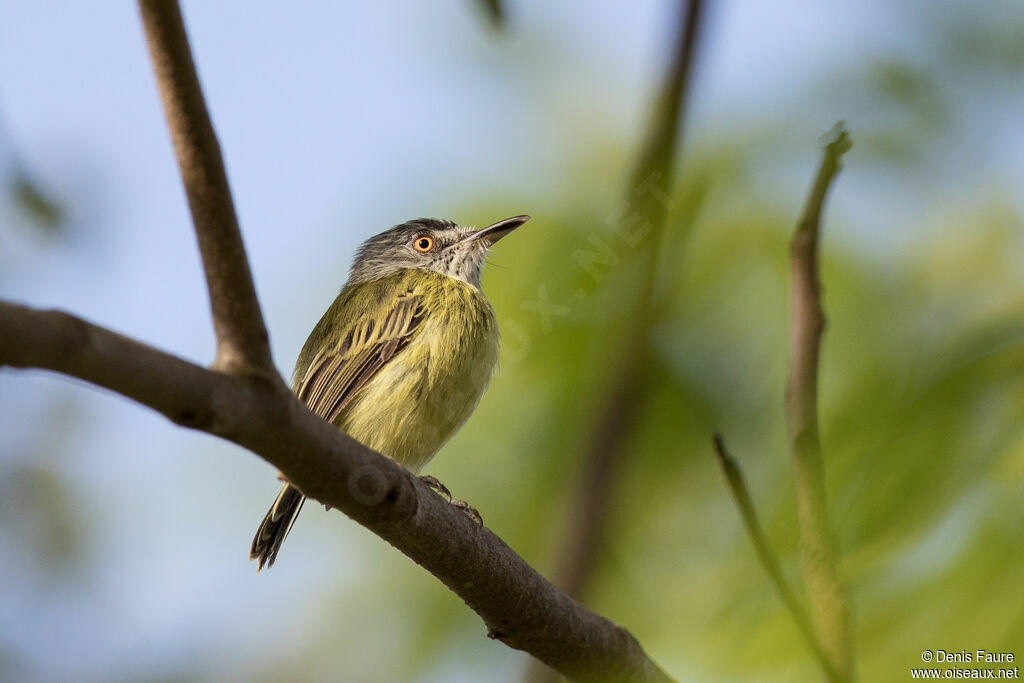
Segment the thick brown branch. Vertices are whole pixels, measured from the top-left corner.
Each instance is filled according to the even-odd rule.
[[[852,677],[852,661],[847,604],[838,575],[836,546],[828,521],[823,462],[820,448],[817,411],[817,392],[820,343],[825,323],[818,274],[818,250],[821,210],[830,183],[839,169],[839,158],[851,146],[846,131],[839,124],[831,133],[831,140],[826,144],[822,163],[791,243],[791,279],[790,369],[786,389],[786,417],[794,465],[795,483],[805,578],[817,637],[842,680]]]
[[[219,145],[206,108],[178,4],[175,0],[138,0],[158,84],[193,219],[206,277],[217,341],[216,367],[229,371],[264,374],[275,377],[267,333],[242,240]]]
[[[528,652],[573,679],[589,681],[671,681],[646,655],[637,641],[623,628],[585,608],[541,576],[499,538],[430,491],[400,465],[362,445],[309,412],[284,386],[259,375],[238,375],[209,370],[61,312],[36,310],[0,301],[0,365],[43,368],[87,380],[157,410],[175,422],[228,439],[256,453],[275,466],[308,496],[338,509],[380,536],[437,577],[482,617],[490,635],[510,646]]]
[[[716,433],[713,440],[714,449],[734,499],[737,504],[746,530],[761,563],[812,652],[818,660],[828,678],[833,681],[840,678],[832,663],[826,655],[817,639],[807,614],[787,582],[758,519],[748,487],[737,462],[727,451],[722,437]]]

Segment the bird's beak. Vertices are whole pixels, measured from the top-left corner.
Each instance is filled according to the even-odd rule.
[[[520,215],[514,217],[508,218],[476,231],[469,235],[465,241],[479,241],[484,242],[487,246],[491,246],[500,239],[528,221],[531,217],[527,215]]]

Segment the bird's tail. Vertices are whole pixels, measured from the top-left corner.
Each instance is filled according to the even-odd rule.
[[[258,572],[265,566],[268,568],[273,566],[281,545],[291,529],[303,505],[305,497],[299,490],[289,484],[285,484],[260,525],[253,540],[249,556],[250,560],[258,560]]]

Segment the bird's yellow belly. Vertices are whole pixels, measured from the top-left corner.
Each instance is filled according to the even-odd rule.
[[[469,335],[462,333],[459,319],[444,318],[423,322],[424,327],[413,342],[399,352],[358,393],[334,423],[355,439],[396,460],[414,472],[419,471],[466,421],[477,405],[488,383],[497,359],[497,330],[487,309],[488,324],[478,327],[476,333]],[[453,333],[451,325],[461,332]]]

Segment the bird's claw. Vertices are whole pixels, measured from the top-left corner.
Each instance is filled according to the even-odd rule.
[[[430,475],[419,475],[420,481],[439,494],[448,499],[451,505],[455,506],[481,526],[483,525],[482,517],[476,509],[463,500],[453,500],[449,489],[436,478]]]
[[[420,475],[419,478],[425,485],[444,497],[448,499],[449,503],[453,501],[449,489],[436,478],[430,475]]]
[[[483,522],[482,517],[476,509],[463,500],[452,500],[450,504],[459,509],[476,522],[478,525],[483,526]]]

